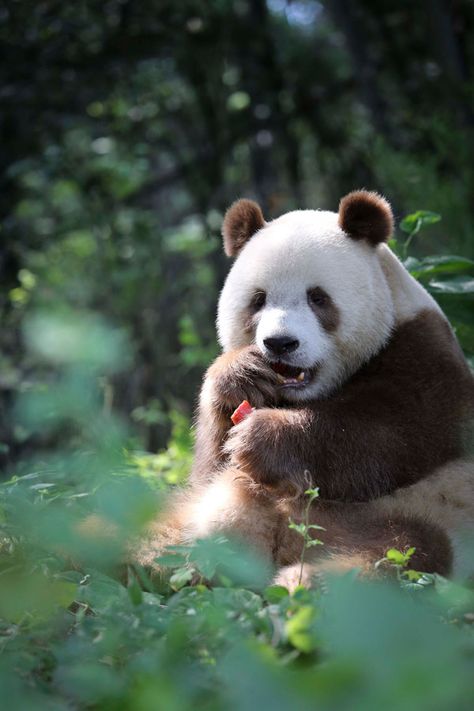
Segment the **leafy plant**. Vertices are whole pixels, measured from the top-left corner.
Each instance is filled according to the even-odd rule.
[[[416,550],[414,547],[410,547],[404,552],[394,548],[388,549],[384,557],[375,564],[375,567],[378,568],[384,564],[388,564],[395,569],[398,581],[402,584],[407,582],[419,584],[422,579],[425,583],[429,581],[429,577],[424,578],[424,574],[408,567],[411,559]]]
[[[310,531],[317,530],[326,530],[317,524],[310,524],[309,522],[311,505],[319,495],[319,488],[309,488],[303,493],[307,498],[302,521],[297,523],[290,519],[289,524],[289,528],[299,534],[303,540],[300,561],[299,584],[301,584],[303,573],[306,554],[307,550],[314,546],[323,545],[322,541],[312,536]],[[305,472],[306,479],[309,483],[309,473]]]
[[[409,236],[402,241],[395,238],[390,241],[389,246],[401,258],[404,265],[411,275],[419,281],[435,298],[450,320],[452,325],[470,363],[474,365],[474,328],[472,316],[474,305],[474,261],[464,257],[452,255],[439,255],[417,258],[408,253],[415,237],[419,238],[421,231],[441,220],[441,216],[433,212],[421,210],[404,217],[400,224],[400,229]]]
[[[435,224],[441,220],[441,215],[434,212],[423,210],[419,210],[414,213],[407,215],[400,223],[399,227],[403,232],[409,234],[402,246],[404,257],[407,257],[410,245],[413,239],[420,231],[423,227]]]

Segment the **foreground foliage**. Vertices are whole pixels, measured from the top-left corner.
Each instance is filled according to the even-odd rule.
[[[166,561],[176,572],[156,589],[141,568],[129,566],[120,583],[115,565],[123,554],[127,537],[149,517],[160,498],[159,491],[144,484],[140,475],[125,468],[97,487],[65,485],[54,473],[34,473],[2,486],[3,542],[0,578],[0,686],[14,709],[196,709],[381,709],[469,709],[474,689],[474,638],[472,632],[474,590],[433,576],[419,576],[415,583],[400,575],[398,583],[362,583],[352,574],[328,581],[325,592],[298,589],[291,597],[285,587],[267,587],[268,572],[253,555],[221,539],[200,542],[192,549],[171,553]],[[204,585],[186,586],[185,561],[216,584],[211,590]],[[387,556],[403,569],[404,557],[392,550]],[[73,554],[84,562],[80,572],[70,561]]]
[[[12,413],[16,426],[34,434],[29,458],[18,465],[18,474],[0,486],[0,690],[13,709],[191,710],[320,709],[469,709],[474,691],[473,589],[429,575],[404,572],[412,551],[387,551],[386,558],[396,569],[393,582],[363,582],[356,579],[357,570],[341,578],[327,580],[324,591],[299,588],[291,595],[281,586],[268,587],[272,571],[252,553],[220,537],[169,551],[160,561],[170,570],[168,578],[151,581],[145,570],[133,564],[133,545],[149,521],[159,514],[169,487],[184,480],[189,470],[192,444],[188,420],[176,411],[171,421],[172,435],[168,448],[156,455],[138,451],[125,423],[112,413],[105,383],[130,362],[130,350],[123,331],[112,329],[94,314],[62,310],[35,312],[23,327],[28,356],[35,367]],[[444,298],[467,354],[472,353],[472,328],[468,316],[473,290],[474,263],[459,257],[434,257],[417,260],[407,255],[410,242],[422,227],[440,218],[432,213],[417,212],[401,223],[407,236],[391,243],[414,275],[436,295]],[[306,522],[288,522],[302,534],[302,558],[308,543]],[[317,490],[308,490],[308,503],[317,496]]]

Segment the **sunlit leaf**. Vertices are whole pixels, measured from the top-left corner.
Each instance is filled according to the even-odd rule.
[[[191,581],[193,577],[195,572],[193,568],[189,567],[185,567],[176,569],[170,578],[170,584],[174,590],[178,590]]]
[[[299,650],[303,652],[309,653],[316,647],[316,643],[313,630],[313,624],[316,618],[316,612],[313,606],[301,606],[287,621],[285,627],[286,633],[291,644]]]

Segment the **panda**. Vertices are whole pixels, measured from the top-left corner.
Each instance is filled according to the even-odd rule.
[[[223,287],[218,304],[217,327],[222,353],[205,374],[197,413],[195,461],[187,488],[176,497],[165,520],[152,528],[140,562],[150,563],[165,544],[189,542],[218,533],[235,537],[253,546],[276,571],[274,582],[292,589],[300,582],[309,586],[323,574],[357,568],[360,574],[374,575],[388,548],[416,548],[409,562],[413,569],[445,575],[467,573],[463,543],[474,530],[474,461],[468,456],[474,410],[474,380],[447,320],[428,292],[411,277],[386,243],[393,231],[393,216],[389,203],[375,192],[355,191],[341,199],[338,212],[297,209],[267,223],[257,203],[241,198],[226,213],[223,225],[224,250],[234,261]],[[309,522],[321,527],[316,534],[323,544],[309,548],[300,578],[301,538],[287,523],[302,520],[307,501],[304,491],[313,486],[320,490],[309,511]],[[244,399],[252,405],[253,412],[235,427],[229,417]]]

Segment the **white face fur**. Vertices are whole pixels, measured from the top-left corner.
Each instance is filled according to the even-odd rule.
[[[338,213],[312,210],[290,212],[267,224],[246,243],[229,272],[219,300],[217,323],[219,340],[225,351],[255,343],[270,361],[280,360],[308,374],[304,383],[284,388],[283,394],[286,399],[294,401],[326,396],[351,375],[386,343],[394,324],[395,314],[391,293],[377,254],[377,249],[363,240],[357,241],[347,236],[338,225]],[[319,312],[310,305],[307,293],[316,288],[324,290],[336,308],[338,315],[337,324],[331,329],[324,325],[324,304]],[[279,357],[269,351],[265,343],[268,339],[284,337],[299,341],[296,349]],[[249,307],[257,291],[265,292],[265,303],[253,313],[253,329],[248,329]]]

